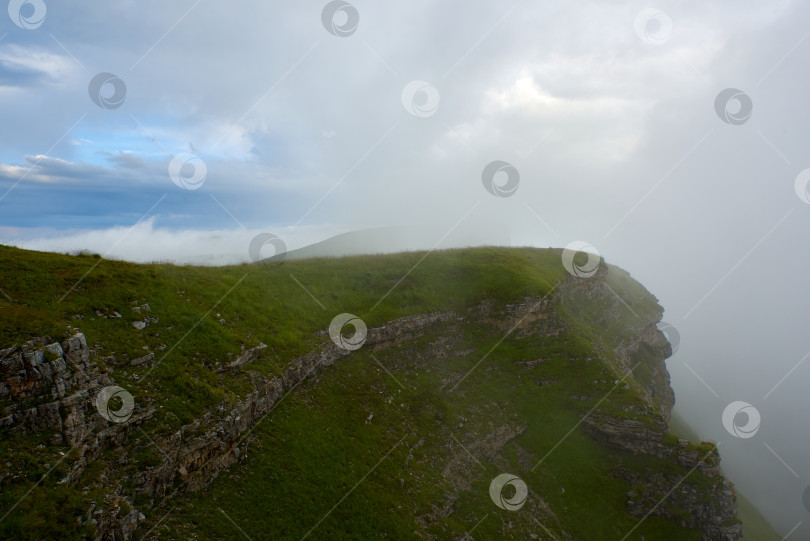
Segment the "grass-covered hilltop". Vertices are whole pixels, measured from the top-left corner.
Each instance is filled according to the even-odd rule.
[[[602,261],[593,277],[577,278],[565,270],[559,249],[485,248],[293,261],[213,268],[131,264],[92,257],[44,254],[0,246],[0,518],[1,539],[416,539],[733,540],[742,538],[733,486],[719,473],[719,456],[712,443],[681,440],[667,429],[674,399],[664,361],[672,351],[657,326],[663,310],[654,297],[624,271]],[[340,328],[340,313],[358,317]]]

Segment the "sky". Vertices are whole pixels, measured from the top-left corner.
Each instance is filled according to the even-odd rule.
[[[610,263],[624,267],[657,296],[681,339],[669,363],[679,413],[705,438],[719,442],[725,472],[785,536],[810,538],[810,509],[802,501],[810,480],[810,395],[803,386],[810,382],[810,300],[807,283],[810,200],[807,189],[810,164],[810,75],[810,5],[798,1],[650,2],[527,1],[295,2],[131,1],[66,3],[12,0],[0,27],[0,243],[60,252],[87,249],[115,259],[216,264],[249,260],[249,242],[262,232],[277,235],[291,250],[357,228],[416,225],[434,232],[422,248],[447,247],[453,238],[545,247],[587,241]],[[748,425],[744,412],[723,425],[723,410],[739,401],[754,407],[761,424],[739,437],[733,428]]]

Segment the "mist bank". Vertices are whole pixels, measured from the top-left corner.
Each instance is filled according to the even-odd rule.
[[[251,243],[260,235],[272,234],[282,242],[275,247],[266,245],[261,252],[261,258],[279,255],[273,250],[282,250],[287,259],[393,253],[408,251],[472,247],[489,245],[510,246],[510,231],[502,224],[478,221],[474,223],[448,223],[438,222],[414,225],[367,228],[360,229],[337,225],[251,229],[244,228],[209,230],[185,229],[177,230],[155,226],[155,219],[148,219],[129,227],[116,227],[108,229],[66,232],[39,229],[31,230],[12,228],[0,229],[0,244],[43,252],[66,253],[88,252],[98,254],[105,258],[140,263],[159,262],[211,266],[247,263],[255,261],[250,249]]]

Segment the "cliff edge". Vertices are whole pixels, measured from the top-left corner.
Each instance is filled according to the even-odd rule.
[[[712,443],[678,440],[666,427],[674,401],[665,362],[672,349],[657,327],[664,311],[654,297],[624,271],[603,263],[592,277],[579,279],[557,269],[559,250],[480,249],[433,254],[438,266],[414,272],[389,299],[397,309],[372,317],[358,347],[348,347],[327,331],[335,311],[306,304],[302,312],[278,299],[266,321],[244,304],[207,310],[199,334],[189,334],[189,317],[176,311],[193,299],[194,274],[217,271],[168,269],[183,279],[173,298],[149,287],[147,277],[136,277],[144,266],[124,266],[133,284],[114,291],[122,297],[101,303],[90,290],[69,307],[71,327],[60,340],[26,337],[0,351],[0,430],[8,444],[0,477],[0,534],[17,538],[227,538],[236,522],[257,538],[298,538],[317,529],[320,536],[339,536],[351,532],[415,539],[584,539],[618,538],[734,540],[742,538],[733,487],[719,472],[719,454]],[[317,280],[332,281],[330,270],[349,278],[348,298],[362,286],[383,295],[412,264],[401,256],[380,256],[346,268],[355,258],[289,264],[282,271],[301,275],[316,296],[324,293]],[[514,487],[525,486],[524,500],[514,503],[521,490],[492,489],[507,472]],[[182,352],[165,339],[177,328],[189,336]],[[252,273],[280,280],[279,267],[250,269]],[[101,409],[120,390],[133,400]],[[32,476],[45,490],[29,490]],[[352,306],[334,294],[336,306]],[[241,337],[242,346],[234,346],[229,336]],[[293,321],[276,320],[275,309]]]

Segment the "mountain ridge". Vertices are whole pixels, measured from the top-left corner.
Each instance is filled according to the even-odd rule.
[[[716,469],[720,457],[711,444],[693,444],[667,436],[666,423],[673,403],[664,361],[671,351],[656,325],[663,311],[652,296],[626,273],[604,263],[592,279],[573,278],[560,267],[560,250],[488,249],[436,252],[425,262],[435,268],[413,271],[413,282],[403,284],[402,276],[420,254],[228,268],[271,278],[271,284],[287,273],[310,288],[309,308],[323,292],[314,282],[341,268],[343,280],[375,280],[370,270],[380,273],[380,286],[370,286],[379,296],[388,291],[398,317],[370,315],[366,340],[358,351],[343,350],[330,340],[319,314],[321,331],[303,331],[284,361],[284,325],[275,322],[273,333],[242,337],[254,343],[229,362],[192,350],[218,346],[204,336],[229,326],[223,300],[205,313],[210,318],[188,356],[170,355],[175,346],[136,357],[110,351],[93,326],[128,328],[127,334],[171,332],[170,302],[136,300],[131,314],[122,317],[121,302],[91,309],[95,316],[78,319],[100,343],[91,346],[73,333],[60,358],[94,376],[76,384],[83,399],[56,407],[64,426],[89,426],[90,441],[73,431],[73,449],[84,449],[79,458],[71,458],[66,491],[99,474],[107,487],[78,524],[101,540],[154,535],[168,539],[220,530],[228,521],[189,531],[189,525],[210,521],[212,514],[196,515],[185,507],[237,514],[246,510],[225,506],[218,495],[240,485],[232,477],[245,464],[277,459],[270,476],[305,464],[329,486],[343,477],[332,470],[325,478],[317,466],[324,458],[295,462],[307,453],[285,458],[285,448],[268,453],[277,435],[266,427],[297,417],[311,392],[324,396],[306,407],[321,413],[300,419],[294,445],[318,445],[318,430],[306,430],[337,411],[319,409],[322,403],[342,404],[348,418],[372,408],[349,430],[375,449],[388,446],[393,424],[378,426],[381,420],[397,417],[408,429],[388,459],[406,451],[417,460],[395,484],[387,486],[379,503],[394,497],[417,506],[391,522],[376,523],[408,537],[437,538],[466,536],[463,517],[500,513],[502,523],[483,522],[478,533],[551,538],[597,538],[580,523],[589,513],[578,506],[591,497],[577,489],[586,480],[555,454],[542,455],[543,447],[574,457],[580,466],[605,471],[606,515],[627,526],[627,536],[660,534],[671,538],[739,539],[732,488]],[[526,513],[497,510],[483,485],[487,476],[466,474],[469,468],[519,470],[532,490]],[[194,357],[197,376],[234,390],[232,395],[188,402],[213,404],[185,414],[174,398],[162,388],[176,369],[181,371]],[[127,424],[111,424],[93,413],[99,387],[114,382],[134,390],[136,407]],[[446,442],[435,440],[433,429],[448,433],[451,426],[460,431],[455,437],[482,458],[477,466],[462,454],[447,454]],[[111,266],[146,274],[135,284],[145,283],[150,273],[174,273],[187,279],[200,269],[134,267],[115,262]],[[370,527],[349,517],[335,524],[323,517],[321,536]],[[48,351],[47,339],[11,351],[23,363]],[[692,491],[670,500],[671,505],[656,505],[675,481]],[[526,411],[537,407],[561,421],[539,426]],[[291,525],[269,538],[299,538],[305,531]],[[511,414],[498,397],[507,389],[518,398],[508,401],[524,415]],[[316,523],[318,510],[299,509],[296,521]],[[402,396],[383,403],[364,386],[353,389],[362,379],[382,395]],[[330,449],[350,463],[342,436]],[[167,518],[172,495],[178,495],[180,511]],[[353,387],[348,403],[338,398],[340,385]],[[31,434],[8,425],[5,429],[24,440]],[[261,521],[276,524],[273,512],[263,511]],[[454,297],[447,272],[463,294]],[[384,260],[398,272],[373,268]],[[261,482],[243,472],[246,487]],[[15,426],[31,425],[24,412]],[[243,525],[248,528],[257,517],[245,516]],[[338,418],[324,432],[342,425]],[[120,456],[111,462],[105,456],[111,452]],[[87,423],[77,422],[79,408]],[[148,381],[154,370],[162,377]],[[261,485],[265,494],[277,489]],[[561,486],[554,479],[570,479]]]

